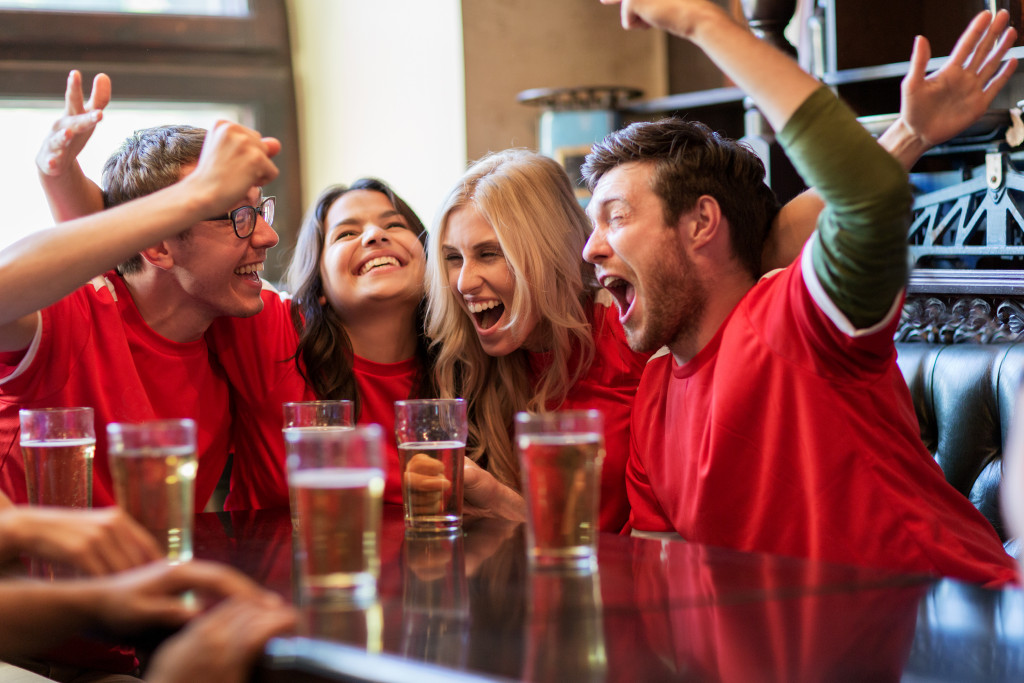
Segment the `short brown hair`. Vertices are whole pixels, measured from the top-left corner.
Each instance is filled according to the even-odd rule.
[[[104,165],[102,177],[105,205],[109,208],[165,188],[180,180],[183,167],[198,161],[206,135],[206,129],[184,126],[161,126],[136,131],[114,152]],[[142,257],[136,254],[118,266],[118,270],[122,275],[137,272],[142,268]]]
[[[639,122],[612,133],[593,147],[580,171],[592,191],[600,178],[616,166],[633,162],[651,163],[654,168],[651,190],[661,199],[666,223],[675,224],[683,212],[692,209],[700,196],[711,195],[719,204],[730,226],[730,241],[734,254],[755,279],[761,275],[761,256],[771,223],[779,209],[778,199],[764,181],[765,169],[762,162],[748,145],[715,133],[703,123],[673,117],[654,122]]]

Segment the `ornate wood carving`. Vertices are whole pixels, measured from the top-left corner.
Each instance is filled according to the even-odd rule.
[[[984,343],[1018,341],[1024,339],[1024,273],[1017,271],[918,271],[912,275],[898,328],[894,336],[896,341],[904,342],[959,343]]]

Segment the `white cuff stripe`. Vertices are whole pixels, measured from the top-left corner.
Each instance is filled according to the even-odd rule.
[[[806,287],[812,299],[819,308],[840,332],[851,338],[873,335],[891,323],[894,316],[899,315],[902,307],[902,290],[895,298],[889,310],[882,320],[868,328],[858,330],[827,295],[817,276],[813,266],[812,251],[815,239],[811,238],[805,243],[801,256],[801,272]]]

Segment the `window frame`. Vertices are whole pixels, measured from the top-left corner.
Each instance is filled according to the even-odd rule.
[[[279,279],[286,263],[286,253],[300,224],[302,195],[298,151],[298,129],[285,0],[250,0],[250,14],[245,17],[227,17],[16,10],[0,10],[0,97],[24,99],[62,99],[68,70],[80,69],[87,87],[95,73],[106,72],[112,79],[114,104],[119,100],[209,102],[244,106],[252,112],[255,129],[281,139],[282,151],[275,159],[281,175],[264,190],[280,199],[275,228],[281,236],[281,245],[268,253],[267,275],[273,280]]]

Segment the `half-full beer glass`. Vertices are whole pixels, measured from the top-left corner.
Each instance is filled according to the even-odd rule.
[[[164,550],[169,561],[173,563],[187,562],[193,557],[192,538],[194,514],[194,486],[197,469],[196,425],[192,419],[156,420],[135,423],[111,423],[107,425],[109,461],[118,505],[151,533]]]
[[[395,402],[395,431],[402,469],[402,486],[406,528],[413,531],[450,533],[461,527],[463,498],[463,467],[468,431],[465,400],[459,399],[421,399]]]
[[[383,450],[383,430],[378,424],[343,429],[285,431],[290,463],[289,482],[298,518],[299,562],[301,569],[300,588],[304,601],[328,601],[366,603],[374,600],[379,569],[379,541],[384,483]]]
[[[534,414],[522,412],[515,416],[516,443],[519,455],[524,494],[527,505],[527,546],[531,564],[538,568],[572,568],[584,570],[595,567],[596,553],[600,471],[604,456],[603,421],[600,411],[589,410]]]
[[[293,445],[299,442],[297,438],[288,438],[301,432],[350,429],[354,426],[353,417],[353,403],[349,400],[322,400],[320,401],[288,402],[282,403],[283,415],[283,432],[285,437],[286,459],[286,471],[290,473],[294,460],[292,453]],[[294,490],[290,488],[290,503],[293,532],[298,533],[299,525]]]
[[[45,505],[84,508],[92,506],[92,485],[95,445],[94,410],[89,407],[20,409],[20,441],[25,469],[28,502],[32,505]]]

